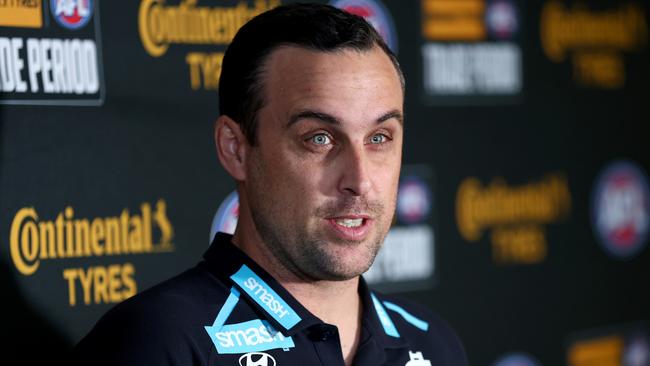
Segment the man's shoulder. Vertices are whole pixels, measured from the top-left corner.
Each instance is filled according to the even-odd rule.
[[[466,365],[467,361],[464,348],[458,335],[445,319],[429,308],[402,297],[386,295],[375,291],[374,294],[385,310],[401,336],[411,345],[419,347],[418,351],[432,351],[448,361],[453,360],[450,364],[457,365]]]
[[[228,288],[221,282],[201,268],[197,266],[158,284],[128,299],[114,307],[105,314],[104,318],[112,321],[117,319],[126,320],[139,320],[134,323],[157,321],[162,325],[167,324],[191,322],[195,319],[201,322],[203,313],[212,316],[215,308],[218,310],[229,294]]]
[[[168,357],[188,357],[206,347],[195,347],[209,338],[204,336],[204,327],[210,325],[229,294],[229,289],[216,278],[197,266],[140,293],[111,308],[97,323],[84,339],[76,346],[73,359],[87,361],[96,353],[109,346],[113,350],[111,362],[128,364],[142,360],[162,352]]]

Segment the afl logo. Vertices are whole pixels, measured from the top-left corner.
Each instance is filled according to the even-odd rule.
[[[518,29],[519,25],[517,10],[515,6],[511,0],[494,0],[489,3],[486,10],[486,22],[488,30],[492,36],[498,39],[510,39],[515,35]]]
[[[425,221],[428,217],[431,207],[431,201],[428,187],[424,181],[417,177],[413,176],[406,176],[400,183],[397,201],[397,212],[399,220],[407,224],[415,224]]]
[[[524,353],[511,353],[502,357],[495,362],[492,366],[539,366],[539,363],[530,356]]]
[[[239,366],[276,366],[276,362],[274,358],[268,354],[261,352],[253,352],[242,355],[239,359]]]
[[[237,191],[234,191],[229,194],[219,207],[213,219],[210,232],[210,241],[212,241],[217,232],[222,232],[230,234],[234,234],[237,224],[239,216],[239,203]]]
[[[397,52],[397,43],[395,27],[391,16],[388,10],[377,0],[332,0],[330,5],[362,17],[371,24],[382,37],[390,49],[396,54]]]
[[[650,365],[650,344],[646,335],[644,334],[636,334],[626,340],[626,344],[623,356],[623,365],[628,366],[645,366]]]
[[[71,30],[76,30],[81,28],[87,24],[92,16],[93,6],[92,0],[51,0],[50,6],[53,16],[59,25]]]
[[[592,224],[597,238],[605,250],[614,257],[622,259],[629,258],[640,252],[645,245],[650,225],[650,194],[647,177],[639,167],[632,162],[620,161],[611,164],[604,169],[597,181],[594,191],[592,203]]]

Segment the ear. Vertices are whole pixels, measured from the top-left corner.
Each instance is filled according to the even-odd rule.
[[[219,160],[227,172],[237,181],[244,181],[246,177],[246,158],[248,151],[249,145],[245,136],[242,132],[239,124],[227,116],[222,115],[215,121],[215,142]]]

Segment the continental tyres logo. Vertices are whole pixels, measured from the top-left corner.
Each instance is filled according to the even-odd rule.
[[[165,200],[158,200],[153,206],[149,203],[142,203],[135,213],[126,208],[117,216],[86,218],[75,217],[74,207],[67,207],[50,220],[41,218],[34,207],[22,207],[14,216],[10,229],[10,255],[16,269],[24,276],[33,276],[42,267],[45,261],[60,261],[64,263],[69,259],[119,256],[170,252],[174,250],[172,242],[174,230],[167,216],[167,209]],[[62,276],[68,283],[70,307],[76,305],[79,289],[85,305],[118,302],[136,294],[135,266],[129,262],[84,268],[67,268],[63,270]]]
[[[197,0],[186,0],[175,6],[165,5],[165,0],[142,0],[138,18],[140,37],[146,51],[153,57],[158,57],[165,54],[170,44],[211,45],[226,45],[230,43],[238,29],[249,20],[255,16],[278,5],[280,1],[272,1],[256,0],[253,7],[249,7],[246,2],[240,1],[235,7],[215,7],[197,6]]]
[[[131,214],[128,209],[124,209],[120,216],[90,219],[74,217],[74,208],[68,207],[57,215],[55,220],[40,220],[37,211],[32,207],[21,208],[14,218],[10,231],[10,249],[12,261],[19,272],[26,276],[34,274],[43,260],[108,256],[126,254],[152,253],[173,250],[171,242],[173,235],[173,229],[167,217],[165,201],[161,200],[156,203],[154,211],[148,202],[141,204],[139,213]],[[160,242],[154,244],[152,240],[152,232],[154,225],[161,230]]]
[[[139,10],[138,19],[138,26],[141,42],[146,52],[153,57],[160,57],[164,55],[172,44],[189,45],[197,46],[202,45],[210,45],[225,46],[229,44],[238,30],[251,18],[280,4],[280,0],[256,0],[251,7],[246,1],[239,1],[235,6],[227,7],[219,7],[197,6],[197,0],[185,0],[176,5],[167,5],[165,0],[142,0]],[[189,68],[192,89],[217,89],[223,52],[206,53],[193,51],[186,54],[185,60]]]
[[[604,47],[620,51],[632,51],[640,49],[645,45],[647,38],[647,26],[643,9],[640,4],[627,4],[620,8],[606,11],[594,12],[589,10],[583,6],[572,10],[565,8],[563,4],[557,1],[553,1],[546,4],[543,9],[541,29],[542,42],[545,53],[552,61],[559,62],[564,60],[567,53],[576,48],[593,46]]]
[[[497,263],[537,263],[545,259],[547,252],[544,225],[557,222],[568,216],[571,205],[571,197],[566,179],[562,174],[552,174],[539,181],[516,186],[509,185],[501,178],[497,178],[485,186],[476,178],[467,178],[459,186],[456,202],[456,216],[459,232],[464,239],[471,242],[478,241],[486,230],[491,229],[491,238],[493,249],[493,260]]]
[[[622,52],[639,52],[646,48],[648,37],[648,29],[644,7],[641,3],[629,2],[631,3],[614,2],[616,8],[593,10],[588,8],[585,3],[577,3],[569,8],[559,1],[548,1],[543,7],[540,22],[541,42],[546,55],[552,62],[561,63],[570,55],[573,63],[574,78],[577,83],[587,86],[602,88],[614,89],[622,87],[625,81],[625,64]]]
[[[570,195],[566,180],[563,176],[552,175],[539,182],[533,182],[519,186],[509,186],[503,179],[497,178],[489,185],[484,187],[477,178],[469,178],[463,181],[458,191],[457,200],[457,218],[460,231],[464,238],[469,241],[475,241],[479,239],[486,228],[523,222],[532,222],[546,224],[553,222],[566,215],[570,207]]]

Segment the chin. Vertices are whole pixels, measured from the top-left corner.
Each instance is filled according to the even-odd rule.
[[[321,275],[320,277],[324,280],[344,281],[352,279],[366,272],[370,267],[375,258],[373,256],[372,260],[359,261],[360,256],[348,255],[342,256],[331,257],[326,261],[321,261],[317,267],[320,269]],[[340,260],[342,259],[354,259],[353,263]]]

